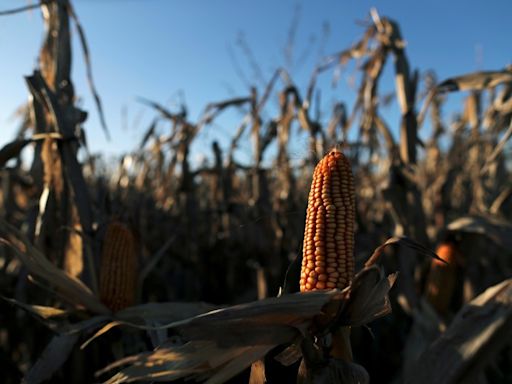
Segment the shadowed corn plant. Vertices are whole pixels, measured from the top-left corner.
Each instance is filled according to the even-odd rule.
[[[285,365],[291,365],[303,357],[296,381],[302,383],[364,383],[370,380],[364,368],[353,362],[349,334],[350,326],[361,326],[389,313],[391,309],[387,295],[396,278],[394,274],[384,278],[381,269],[375,265],[387,245],[400,244],[428,253],[426,249],[408,239],[391,239],[376,250],[363,269],[354,277],[353,247],[354,243],[354,210],[355,204],[354,183],[350,163],[340,151],[333,149],[321,160],[315,169],[309,200],[304,239],[304,248],[300,281],[300,293],[285,295],[252,303],[218,310],[166,326],[174,331],[179,341],[172,339],[153,351],[124,358],[99,371],[99,375],[123,365],[129,365],[107,380],[109,384],[138,381],[169,381],[184,378],[193,378],[211,383],[221,383],[233,377],[255,362],[260,361],[257,368],[253,365],[251,379],[264,382],[264,367],[261,360],[268,352],[279,346],[287,346],[275,359]],[[310,312],[306,311],[307,306],[313,306]],[[253,372],[257,369],[261,371],[258,375]]]
[[[136,294],[135,289],[139,270],[136,263],[134,236],[127,226],[115,220],[109,224],[105,235],[100,275],[101,297],[95,294],[81,281],[53,265],[43,253],[30,244],[26,236],[16,228],[0,219],[1,242],[13,250],[28,270],[32,281],[47,288],[62,304],[58,307],[26,304],[14,299],[4,299],[32,314],[56,333],[35,365],[27,372],[25,379],[31,383],[39,383],[51,377],[65,362],[78,340],[93,332],[100,330],[93,338],[116,326],[125,325],[135,328],[151,329],[152,325],[173,322],[211,309],[215,306],[202,303],[150,303],[134,306]],[[82,349],[93,339],[84,342]]]
[[[457,314],[447,330],[425,350],[403,382],[410,383],[434,383],[448,384],[478,382],[507,383],[512,377],[512,370],[510,370],[512,317],[512,279],[506,279],[500,283],[490,287],[463,307]]]
[[[336,288],[342,290],[352,282],[354,271],[354,247],[355,201],[354,182],[350,163],[340,151],[333,149],[319,162],[314,171],[308,202],[303,249],[303,254],[300,287],[301,291]],[[349,337],[351,328],[345,327],[337,329],[335,325],[332,330],[332,341],[329,347],[331,356],[351,362],[353,357]],[[315,372],[308,365],[318,366],[318,361],[313,364],[304,359],[304,363],[299,372],[301,382],[314,382],[325,381],[329,374]],[[369,381],[364,375],[356,380],[363,382]],[[336,378],[336,373],[331,375]]]
[[[354,279],[352,284],[343,290],[330,290],[281,296],[243,305],[216,310],[182,320],[191,314],[204,312],[211,307],[202,303],[156,303],[126,308],[113,314],[80,282],[50,264],[44,255],[30,245],[21,233],[3,221],[1,231],[17,235],[8,242],[36,279],[55,287],[61,297],[75,306],[75,310],[63,310],[58,308],[24,304],[14,300],[9,301],[34,314],[58,333],[49,344],[45,352],[28,373],[26,379],[32,382],[40,382],[50,377],[62,364],[82,333],[88,333],[99,328],[93,336],[83,344],[84,349],[93,340],[117,326],[123,325],[148,331],[171,329],[178,334],[179,338],[159,345],[155,352],[125,358],[105,369],[111,370],[121,364],[132,363],[134,368],[127,368],[107,382],[128,382],[136,380],[170,380],[185,377],[210,378],[210,383],[221,383],[234,376],[277,346],[292,344],[282,355],[282,361],[297,360],[301,355],[297,347],[303,339],[313,340],[313,336],[320,336],[337,324],[350,325],[362,325],[388,313],[390,309],[387,293],[393,284],[395,277],[383,278],[380,269],[374,266],[364,269]],[[87,318],[77,323],[54,323],[54,319],[68,317],[77,310]]]
[[[92,81],[89,54],[83,31],[70,0],[44,0],[0,16],[41,7],[45,29],[37,70],[26,78],[30,101],[19,109],[20,126],[15,138],[0,150],[0,236],[10,245],[0,247],[0,290],[7,299],[0,301],[0,366],[8,384],[25,380],[34,383],[46,380],[93,382],[95,371],[114,361],[99,378],[113,381],[162,380],[192,377],[201,380],[243,382],[245,375],[232,376],[252,363],[250,382],[294,380],[301,360],[300,381],[366,381],[369,375],[380,382],[413,381],[422,364],[445,374],[444,378],[427,371],[430,382],[454,382],[470,376],[491,382],[509,383],[507,347],[497,342],[506,339],[509,303],[504,294],[488,294],[484,304],[476,298],[490,288],[512,277],[511,239],[512,187],[509,141],[512,134],[512,80],[510,66],[438,79],[434,71],[417,70],[407,56],[406,29],[373,9],[364,23],[363,34],[355,43],[319,60],[305,89],[295,82],[293,63],[286,62],[265,79],[263,74],[240,95],[210,102],[195,121],[183,100],[174,106],[138,97],[153,114],[138,146],[113,162],[101,154],[89,154],[85,129],[86,112],[80,109],[71,79],[72,37],[74,25],[84,52],[88,81]],[[340,86],[348,67],[355,101],[325,98],[319,77],[332,72],[334,85]],[[430,259],[428,248],[449,239],[463,256],[451,264],[451,250],[443,245],[437,250],[448,263]],[[231,110],[243,116],[238,126],[226,125],[216,117]],[[382,271],[401,271],[397,286],[386,296],[395,275],[384,278]],[[253,67],[258,66],[246,42],[238,45]],[[487,321],[470,326],[464,320],[473,313]],[[394,312],[373,322],[371,334],[362,325],[388,312],[391,305]],[[213,131],[227,136],[205,145]],[[288,46],[293,47],[297,35],[291,25]],[[43,321],[45,328],[13,304]],[[492,357],[492,364],[480,363],[482,355]],[[441,365],[444,358],[453,364],[453,371]],[[280,297],[267,298],[277,292],[285,278]],[[386,93],[389,76],[396,86]],[[451,99],[459,92],[460,106]],[[470,347],[453,344],[453,337]]]
[[[390,309],[386,296],[394,281],[394,275],[384,279],[376,266],[364,270],[354,278],[354,285],[342,290],[325,290],[291,294],[209,312],[190,319],[166,325],[155,329],[170,329],[178,336],[162,344],[154,351],[127,357],[116,362],[99,371],[98,376],[123,365],[129,365],[110,378],[106,383],[118,383],[138,381],[170,381],[182,378],[193,378],[212,383],[223,383],[262,358],[277,346],[289,346],[275,358],[285,365],[291,365],[303,356],[305,360],[318,358],[310,348],[316,348],[311,345],[300,347],[305,343],[311,343],[315,336],[324,339],[330,332],[330,327],[339,324],[360,326],[388,313]],[[354,364],[332,360],[328,369],[336,373],[331,382],[339,382],[339,377],[349,377],[359,370],[359,375],[351,379],[359,381],[367,376],[365,370]],[[366,295],[365,299],[357,299],[357,295]]]

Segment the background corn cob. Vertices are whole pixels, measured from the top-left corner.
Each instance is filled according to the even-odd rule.
[[[335,288],[342,289],[350,283],[354,273],[354,258],[353,253],[354,241],[355,199],[354,182],[350,164],[346,157],[337,149],[333,149],[318,163],[315,169],[309,195],[303,249],[303,254],[300,285],[300,291]]]
[[[100,300],[113,311],[117,311],[134,304],[135,300],[137,275],[137,263],[136,242],[133,232],[125,225],[118,221],[113,221],[108,226],[104,237],[100,273]]]
[[[440,243],[436,250],[437,255],[447,263],[444,263],[436,259],[432,259],[426,287],[426,297],[428,302],[435,308],[438,313],[443,315],[447,313],[454,293],[457,276],[457,260],[459,256],[459,251],[455,243],[450,241],[445,241]]]

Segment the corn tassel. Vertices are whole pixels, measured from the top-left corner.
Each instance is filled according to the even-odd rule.
[[[131,230],[123,224],[117,221],[113,221],[108,226],[104,238],[100,274],[100,298],[102,302],[114,312],[133,305],[135,301],[137,274],[137,264],[136,243],[135,238]]]

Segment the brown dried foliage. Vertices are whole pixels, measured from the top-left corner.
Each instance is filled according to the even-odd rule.
[[[402,308],[375,325],[371,339],[367,332],[352,327],[353,356],[380,382],[408,380],[424,360],[428,367],[440,366],[439,351],[446,353],[455,368],[443,377],[429,367],[429,382],[453,382],[474,372],[465,368],[473,366],[478,376],[510,377],[504,336],[511,325],[508,282],[503,294],[484,294],[485,302],[474,298],[512,275],[510,218],[512,214],[510,155],[505,145],[512,134],[512,102],[511,67],[471,73],[439,81],[432,71],[423,79],[407,59],[405,40],[397,22],[374,12],[359,42],[319,61],[306,90],[299,87],[285,68],[278,68],[263,87],[254,86],[247,94],[208,104],[197,122],[189,118],[184,104],[176,112],[159,103],[142,99],[156,113],[138,148],[120,158],[116,168],[100,156],[87,156],[81,165],[77,150],[86,144],[85,113],[76,106],[71,77],[70,21],[76,24],[88,66],[88,79],[93,85],[85,36],[69,0],[45,0],[33,6],[43,6],[46,32],[40,54],[40,68],[26,78],[32,101],[23,110],[19,136],[0,150],[1,177],[0,214],[7,223],[0,230],[11,246],[23,237],[21,248],[0,248],[1,294],[16,299],[9,301],[34,314],[61,333],[45,346],[53,331],[41,332],[30,316],[22,316],[2,302],[3,324],[0,328],[0,367],[7,377],[44,380],[60,369],[61,377],[92,382],[100,361],[115,361],[108,352],[120,343],[107,331],[124,323],[145,331],[138,334],[119,332],[124,356],[140,352],[150,342],[157,352],[138,355],[124,373],[161,374],[165,368],[177,368],[176,375],[187,376],[190,365],[205,368],[212,353],[227,359],[202,375],[225,378],[256,357],[259,362],[277,339],[288,345],[280,360],[292,364],[304,353],[316,369],[304,371],[309,380],[352,377],[367,380],[360,365],[336,362],[327,353],[331,331],[296,328],[268,322],[279,318],[302,298],[289,295],[198,317],[216,307],[198,302],[240,303],[296,290],[349,286],[342,296],[347,301],[342,326],[366,324],[394,308]],[[322,117],[318,76],[358,61],[357,93],[354,105],[336,99],[330,117]],[[201,164],[193,164],[193,146],[216,118],[231,108],[245,114],[227,144],[212,142],[210,156]],[[432,264],[429,249],[447,233],[457,241],[464,263]],[[120,212],[129,218],[140,240],[139,248],[126,225],[117,223],[117,235],[100,236],[105,223]],[[443,111],[451,92],[469,91],[453,120]],[[394,62],[395,92],[390,95],[379,91],[389,62]],[[400,270],[399,286],[386,296],[395,276],[385,280],[372,265],[378,261],[387,271]],[[82,332],[87,333],[100,326],[84,351],[73,348]],[[29,145],[35,148],[31,169],[24,168],[20,153]],[[178,346],[161,325],[172,323],[169,332],[191,330]],[[386,121],[385,105],[399,108],[399,121]],[[300,348],[295,337],[309,333],[312,348]],[[377,247],[362,274],[352,280],[353,270],[361,267]],[[332,312],[322,308],[335,329],[338,304]],[[296,257],[303,243],[302,282]],[[217,316],[235,315],[227,329]],[[332,147],[342,143],[344,155],[328,153]],[[281,383],[296,375],[296,371],[276,376]],[[167,352],[186,360],[158,360]],[[317,295],[322,304],[329,291],[302,293]],[[486,319],[486,323],[465,320],[467,314]],[[451,250],[443,246],[437,252],[448,260]],[[255,310],[266,323],[250,322]],[[140,275],[133,260],[140,247]],[[421,127],[429,120],[432,124],[431,136]],[[254,377],[264,380],[260,362]],[[231,351],[240,360],[229,365]],[[278,95],[278,108],[268,107]],[[115,314],[112,319],[100,296]],[[368,318],[368,307],[379,309]],[[252,349],[261,340],[270,344]],[[309,201],[306,193],[314,176]],[[245,161],[240,154],[252,151]],[[299,316],[301,325],[311,324]],[[307,216],[304,241],[304,211]],[[103,342],[109,348],[95,348]]]

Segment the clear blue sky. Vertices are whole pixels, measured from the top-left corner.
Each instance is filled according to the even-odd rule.
[[[292,75],[296,83],[304,90],[315,63],[322,54],[330,54],[348,47],[360,37],[365,28],[356,22],[366,19],[370,7],[375,6],[381,15],[398,20],[407,43],[407,53],[411,66],[422,71],[434,68],[440,79],[480,69],[501,69],[512,61],[511,23],[512,1],[443,1],[435,0],[413,1],[395,0],[381,1],[303,0],[215,1],[181,0],[74,0],[75,9],[84,27],[91,51],[94,77],[105,108],[107,122],[114,140],[106,142],[86,84],[82,55],[75,39],[73,79],[76,91],[83,99],[83,106],[90,114],[85,126],[92,152],[120,153],[135,148],[154,113],[134,100],[139,95],[165,104],[172,109],[184,94],[191,120],[196,121],[206,103],[248,94],[247,87],[236,72],[232,58],[236,58],[249,81],[258,83],[237,41],[238,36],[243,35],[261,68],[263,77],[268,80],[277,66],[286,63],[283,52],[292,19],[298,4],[300,8],[293,56]],[[13,111],[28,98],[23,76],[30,74],[35,65],[43,34],[40,11],[34,11],[0,18],[0,128],[0,145],[5,144],[13,135],[16,122],[11,119]],[[205,144],[216,138],[224,142],[234,130],[241,116],[231,112],[202,134],[199,143]],[[328,107],[330,99],[352,100],[353,92],[347,82],[349,71],[335,90],[330,88],[331,72],[323,76],[324,98]],[[27,0],[1,0],[0,10],[26,5]],[[323,26],[327,23],[330,31],[324,47],[320,47]],[[393,90],[392,77],[387,75],[383,90]],[[397,112],[389,111],[389,123],[394,127]]]

